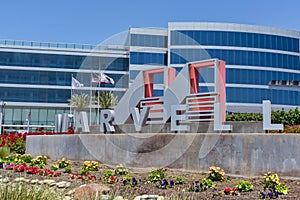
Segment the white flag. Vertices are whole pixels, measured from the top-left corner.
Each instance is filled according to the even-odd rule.
[[[101,72],[100,74],[101,80],[101,84],[114,84],[114,80],[112,78]]]
[[[72,78],[72,89],[75,89],[79,87],[83,87],[83,83],[82,85],[78,80],[73,77]]]

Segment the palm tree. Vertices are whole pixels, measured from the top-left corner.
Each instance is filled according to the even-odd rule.
[[[95,102],[96,104],[101,106],[101,108],[106,109],[114,107],[117,103],[118,101],[117,97],[111,92],[113,91],[101,91],[99,95],[97,97],[96,95]]]
[[[89,106],[90,102],[90,98],[89,95],[85,94],[73,94],[71,98],[71,99],[68,100],[70,106],[75,108],[74,109],[78,112],[78,113],[82,111],[88,106]]]

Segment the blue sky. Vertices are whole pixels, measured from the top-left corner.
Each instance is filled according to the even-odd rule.
[[[120,0],[53,0],[49,1],[37,0],[0,0],[0,39],[30,40],[37,41],[66,42],[97,44],[109,37],[113,35],[126,30],[130,27],[159,27],[166,28],[168,22],[189,21],[216,22],[228,22],[271,26],[296,30],[300,31],[300,0],[204,0],[126,0],[128,1]]]

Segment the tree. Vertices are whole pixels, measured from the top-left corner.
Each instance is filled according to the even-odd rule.
[[[116,105],[118,101],[117,97],[111,92],[113,91],[101,91],[99,95],[97,96],[96,94],[95,102],[96,104],[101,106],[101,108],[106,109],[114,107]]]
[[[79,112],[83,111],[88,105],[89,107],[90,102],[90,98],[89,95],[85,94],[73,94],[71,98],[71,99],[68,100],[70,106],[75,108],[74,109],[78,112]]]

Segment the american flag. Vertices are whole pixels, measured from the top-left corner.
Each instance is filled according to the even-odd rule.
[[[114,80],[113,79],[102,72],[99,74],[92,74],[92,75],[91,79],[93,83],[108,84],[114,84]]]

